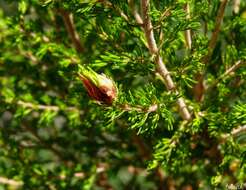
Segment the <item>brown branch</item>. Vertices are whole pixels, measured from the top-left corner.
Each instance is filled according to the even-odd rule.
[[[24,102],[20,100],[20,101],[17,102],[17,104],[26,108],[36,109],[41,110],[58,111],[59,111],[59,107],[57,106],[40,105],[36,105],[32,103],[28,102]]]
[[[239,127],[232,130],[231,133],[222,135],[222,140],[225,140],[230,137],[230,136],[235,137],[241,134],[246,132],[246,125],[242,126],[239,126]]]
[[[78,34],[75,27],[73,19],[73,15],[65,10],[61,9],[58,10],[58,11],[62,17],[65,24],[66,29],[70,37],[75,48],[78,53],[80,53],[84,52],[84,48],[81,42]]]
[[[30,51],[28,51],[18,50],[20,54],[21,55],[25,57],[26,58],[30,59],[31,63],[35,65],[37,65],[39,62],[38,58],[34,56],[32,52]]]
[[[4,177],[0,177],[0,184],[3,184],[13,186],[18,187],[23,185],[23,182],[22,181],[18,181],[11,179],[6,178]]]
[[[148,160],[152,159],[153,157],[152,152],[151,154],[151,149],[150,144],[145,142],[143,138],[140,136],[136,134],[138,133],[134,130],[132,130],[131,140],[137,149],[138,153],[139,151],[139,156],[140,156],[142,161],[145,162]],[[155,174],[158,178],[160,182],[160,186],[159,190],[164,190],[163,183],[165,177],[163,174],[162,168],[159,166],[154,170]],[[127,124],[120,120],[116,120],[116,121],[120,127],[125,128],[123,129],[127,128]]]
[[[158,105],[156,104],[154,104],[146,108],[147,107],[137,106],[132,106],[128,104],[124,104],[122,105],[117,105],[116,107],[125,111],[132,111],[143,112],[147,113],[156,112],[158,108]]]
[[[132,10],[133,15],[136,21],[139,25],[142,25],[143,23],[143,21],[141,17],[137,11],[135,7],[134,0],[129,0],[129,4]]]
[[[87,175],[83,172],[77,172],[73,174],[73,177],[81,179],[84,179],[86,176]],[[59,179],[63,180],[68,178],[69,177],[71,176],[67,176],[64,174],[60,174],[62,175],[58,176],[58,180]]]
[[[99,2],[103,4],[104,4],[104,5],[109,7],[114,10],[116,10],[116,12],[118,12],[121,17],[126,21],[129,22],[129,19],[127,15],[117,6],[109,1],[105,0],[103,1]]]
[[[61,108],[57,106],[52,105],[48,105],[34,104],[29,102],[25,102],[20,100],[17,103],[17,105],[19,105],[23,107],[28,108],[35,110],[41,110],[52,111],[57,112],[61,110]],[[121,110],[128,111],[133,111],[149,113],[157,111],[158,107],[158,105],[156,104],[154,104],[148,107],[136,106],[132,106],[128,104],[124,104],[122,105],[116,105],[116,108],[123,109]],[[84,114],[84,111],[79,109],[75,107],[68,107],[63,110],[68,111],[76,111],[80,113],[81,115]]]
[[[29,132],[33,135],[38,142],[45,148],[49,150],[55,154],[59,160],[63,162],[66,166],[70,166],[72,161],[72,163],[79,163],[79,160],[75,157],[72,155],[69,156],[69,160],[63,156],[65,156],[65,155],[63,151],[61,151],[51,144],[42,138],[35,129],[35,128],[28,126],[28,124],[27,123],[21,124],[21,127],[25,130]]]
[[[240,2],[242,1],[238,0],[234,0],[233,3],[233,12],[236,14],[240,13],[239,12],[240,6]]]
[[[210,60],[214,49],[216,45],[217,41],[224,15],[226,5],[227,5],[228,0],[222,0],[222,2],[220,4],[216,18],[215,24],[215,28],[212,34],[212,36],[209,42],[208,47],[208,53],[202,59],[202,61],[205,65],[209,63]],[[193,88],[195,99],[200,102],[201,101],[204,99],[205,88],[204,85],[204,73],[198,73],[196,77],[197,83]]]
[[[237,69],[242,65],[246,63],[240,60],[236,62],[233,66],[226,70],[224,74],[223,74],[217,79],[220,80],[226,77],[231,73]]]
[[[154,29],[157,29],[161,27],[162,25],[161,24],[163,20],[167,17],[171,15],[171,11],[172,7],[170,7],[166,9],[161,15],[157,23],[156,22],[156,27],[155,25]]]
[[[192,43],[191,30],[189,29],[185,31],[185,37],[186,45],[188,49],[192,49],[191,48]],[[190,19],[190,6],[188,2],[185,7],[185,10],[187,14],[186,18],[189,19]]]
[[[17,102],[17,106],[18,105],[22,106],[26,108],[30,108],[36,110],[34,109],[41,110],[54,111],[56,112],[62,109],[57,106],[51,105],[44,105],[36,104],[38,105],[29,102],[25,102],[20,100]],[[68,107],[63,110],[68,111],[79,111],[82,115],[83,113],[84,112],[80,110],[75,107]]]
[[[136,18],[136,14],[137,12],[134,7],[134,6],[130,4],[130,5],[133,9],[133,13],[137,22],[142,24],[143,31],[144,31],[148,46],[149,51],[152,56],[155,56],[155,61],[157,70],[162,77],[166,86],[168,91],[172,91],[176,94],[178,95],[179,94],[176,88],[168,70],[163,62],[162,58],[159,53],[156,42],[154,36],[153,28],[151,20],[149,16],[149,0],[142,0],[141,2],[143,18],[138,19],[139,13],[137,17]],[[181,116],[184,120],[190,120],[191,116],[187,107],[183,99],[184,98],[179,98],[177,102]]]
[[[227,5],[228,0],[225,0],[221,1],[216,18],[214,31],[213,32],[210,40],[208,46],[208,53],[203,59],[203,63],[206,64],[210,61],[212,54],[213,51],[216,45],[219,33],[220,32],[221,26],[223,19],[226,5]]]
[[[246,125],[242,126],[240,126],[240,127],[233,130],[232,130],[231,134],[232,136],[236,136],[244,132],[246,132]]]
[[[246,64],[244,63],[246,62],[244,62],[240,60],[238,61],[231,67],[224,72],[221,76],[217,78],[207,90],[208,91],[212,89],[216,86],[217,86],[218,83],[222,80],[226,78],[233,72],[241,66]]]
[[[36,130],[33,129],[35,128],[30,127],[25,124],[26,125],[22,124],[21,127],[27,131],[29,131],[38,141],[40,143],[46,148],[50,150],[59,158],[63,157],[63,155],[57,150],[52,146],[51,145],[46,143],[38,134]]]

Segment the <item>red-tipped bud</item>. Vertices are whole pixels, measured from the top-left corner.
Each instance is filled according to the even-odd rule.
[[[80,78],[82,81],[90,97],[102,103],[104,103],[108,105],[112,105],[113,101],[117,98],[117,89],[113,81],[107,77],[103,74],[98,74],[91,70],[87,71],[83,71],[82,74],[79,74]]]

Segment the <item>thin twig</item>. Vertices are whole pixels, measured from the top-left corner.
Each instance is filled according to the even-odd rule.
[[[73,174],[73,177],[81,179],[83,179],[87,176],[86,175],[84,172],[77,172]],[[71,176],[67,176],[64,174],[60,174],[62,175],[58,176],[58,179],[64,180],[70,177]]]
[[[222,139],[225,140],[230,137],[230,136],[235,137],[241,134],[246,132],[246,125],[242,126],[239,126],[239,127],[232,130],[231,133],[222,135]]]
[[[137,132],[133,130],[132,129],[132,134],[131,136],[133,144],[135,145],[138,151],[141,158],[144,162],[153,158],[153,156],[151,152],[151,149],[148,143],[145,142],[143,138],[139,135],[137,135]],[[162,169],[160,166],[158,166],[155,171],[155,173],[158,177],[161,184],[160,190],[163,190],[163,185],[164,177]],[[125,123],[120,120],[115,121],[119,124],[119,126],[123,128],[127,128],[128,127]]]
[[[36,105],[32,103],[28,102],[24,102],[20,100],[20,101],[17,102],[17,104],[22,106],[26,108],[36,109],[41,110],[58,111],[59,111],[59,107],[58,106],[44,105]]]
[[[73,19],[73,15],[65,10],[61,9],[58,10],[58,11],[62,17],[65,24],[66,29],[71,39],[74,46],[78,53],[80,53],[84,52],[84,48],[81,42],[78,34],[75,28],[74,22]]]
[[[30,59],[31,63],[31,64],[36,65],[40,62],[39,61],[37,57],[35,57],[31,51],[27,51],[19,50],[19,53],[26,58]]]
[[[158,105],[156,104],[154,104],[146,108],[147,107],[136,106],[132,106],[128,104],[125,104],[121,105],[117,105],[117,108],[120,108],[121,110],[128,111],[134,111],[147,113],[156,112],[158,108]]]
[[[234,129],[231,133],[232,136],[236,136],[244,132],[246,132],[246,125],[242,126],[239,126],[241,127]]]
[[[69,156],[69,160],[66,158],[64,157],[66,156],[63,151],[62,151],[59,149],[49,142],[46,142],[38,133],[35,129],[35,128],[28,126],[27,123],[23,123],[22,125],[21,123],[21,127],[25,130],[31,133],[40,144],[45,148],[49,150],[55,154],[59,160],[63,162],[65,165],[69,166],[70,164],[69,162],[75,163],[79,163],[79,161],[75,156],[71,155]]]
[[[132,27],[140,27],[138,26],[142,24],[131,23],[130,19],[119,6],[116,6],[118,5],[110,2],[111,1],[105,0],[104,1],[100,1],[97,3],[101,3],[106,7],[112,9],[114,11],[125,20],[128,25]]]
[[[61,108],[57,106],[51,105],[44,105],[36,104],[38,105],[29,102],[25,102],[20,100],[17,103],[18,105],[28,108],[40,110],[54,111],[56,112],[60,110],[61,110]],[[75,107],[68,107],[63,110],[68,111],[80,111],[78,112],[82,113],[82,111]]]
[[[109,7],[117,11],[122,18],[129,23],[129,19],[127,15],[122,11],[124,10],[122,10],[117,6],[109,1],[105,0],[100,2],[104,4],[104,5]]]
[[[161,24],[163,20],[167,17],[171,15],[171,11],[172,7],[170,7],[166,9],[161,15],[157,23],[156,22],[156,27],[155,25],[154,29],[157,29],[161,27],[162,25]]]
[[[133,11],[136,21],[139,22],[141,21],[143,30],[148,44],[148,48],[152,56],[155,56],[155,61],[157,70],[164,80],[165,86],[167,87],[168,91],[172,91],[176,94],[178,95],[179,94],[176,88],[168,70],[163,62],[162,58],[159,53],[156,42],[154,36],[153,28],[151,20],[149,16],[149,0],[142,0],[141,3],[142,12],[143,16],[143,19],[136,17],[136,15],[137,11],[136,11],[134,6],[130,4],[130,5],[133,9]],[[177,100],[178,107],[179,105],[179,110],[181,115],[184,120],[190,120],[191,116],[187,107],[182,97]]]
[[[240,13],[239,12],[240,6],[240,2],[242,1],[238,0],[234,0],[233,3],[233,12],[236,14]]]
[[[129,4],[132,10],[133,15],[136,21],[139,25],[142,25],[143,23],[143,21],[141,17],[137,11],[135,7],[134,0],[129,0]]]
[[[185,31],[185,36],[186,44],[188,48],[188,49],[192,49],[191,48],[192,43],[191,30],[189,29]],[[185,7],[186,14],[187,14],[186,18],[189,19],[190,19],[190,6],[188,2]]]
[[[57,106],[51,105],[44,105],[29,103],[31,102],[26,102],[19,100],[17,103],[17,104],[26,108],[29,108],[35,110],[42,110],[58,112],[61,108]],[[128,104],[123,104],[125,105],[116,105],[116,108],[123,109],[121,110],[128,111],[133,111],[149,113],[157,111],[158,107],[158,105],[156,104],[154,104],[148,107],[134,106],[132,106]],[[76,111],[81,113],[79,114],[83,114],[85,112],[82,110],[77,109],[79,108],[73,107],[68,107],[63,110],[68,111]]]
[[[33,129],[35,128],[30,127],[25,124],[26,125],[22,124],[21,127],[27,131],[29,131],[38,141],[40,143],[46,148],[50,150],[56,155],[59,157],[57,158],[61,158],[63,157],[62,153],[49,144],[44,141],[39,135],[36,130]]]
[[[23,185],[23,182],[22,181],[18,181],[11,179],[6,178],[4,177],[0,177],[0,184],[3,184],[13,186],[18,187]]]
[[[202,59],[202,61],[205,65],[209,63],[210,60],[214,49],[216,45],[220,30],[224,15],[226,5],[227,5],[228,0],[222,0],[220,4],[216,18],[214,32],[213,30],[212,36],[209,42],[208,47],[208,53]],[[198,73],[196,77],[197,81],[198,81],[196,85],[194,86],[193,91],[194,89],[195,99],[198,101],[202,101],[204,98],[205,87],[204,86],[204,73]]]
[[[205,64],[206,64],[210,61],[212,53],[216,45],[218,37],[221,27],[221,26],[223,19],[226,5],[227,5],[228,0],[225,0],[221,1],[216,18],[214,31],[213,32],[210,40],[208,46],[208,54],[204,57],[203,62]]]
[[[221,76],[217,78],[207,90],[208,92],[211,88],[212,89],[216,86],[217,86],[218,83],[222,80],[226,78],[233,72],[241,66],[245,64],[246,63],[240,60],[238,61],[231,67],[224,72]]]

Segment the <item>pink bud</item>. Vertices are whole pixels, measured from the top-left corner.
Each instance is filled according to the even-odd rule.
[[[108,105],[112,105],[113,101],[117,98],[117,89],[113,81],[105,76],[104,74],[98,74],[93,71],[90,71],[90,74],[86,73],[87,74],[80,74],[80,77],[90,97],[102,103],[104,103]]]

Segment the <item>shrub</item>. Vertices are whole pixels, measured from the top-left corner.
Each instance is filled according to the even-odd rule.
[[[245,68],[246,52],[246,1],[230,0],[180,0],[174,1],[142,0],[137,1],[95,0],[91,1],[81,0],[64,1],[58,0],[30,0],[8,1],[1,0],[0,19],[0,155],[0,189],[96,189],[139,189],[144,190],[163,189],[232,189],[237,187],[242,189],[246,178],[246,135],[246,88],[245,84],[246,72]]]

